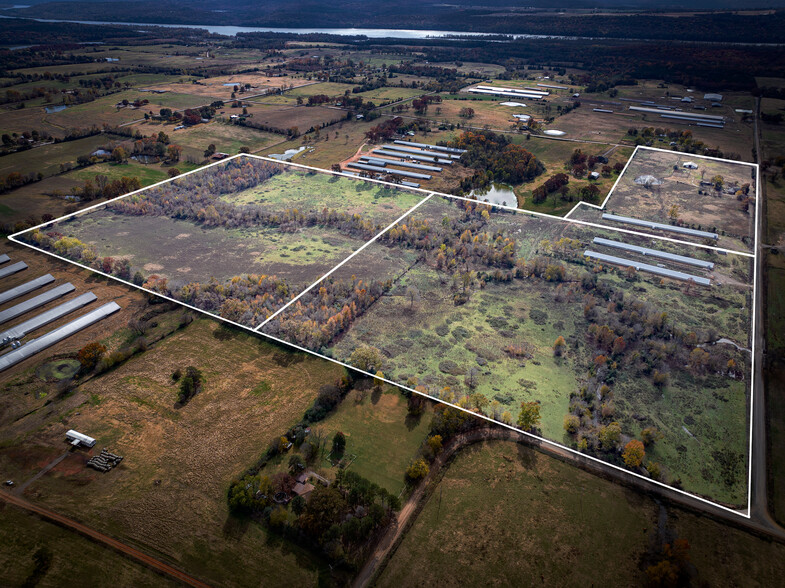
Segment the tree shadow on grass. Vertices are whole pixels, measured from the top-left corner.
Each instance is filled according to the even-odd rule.
[[[421,421],[423,416],[422,412],[416,414],[408,413],[405,419],[405,425],[409,431],[414,430],[419,425]]]
[[[248,516],[237,516],[229,513],[223,527],[223,538],[237,541],[241,540],[247,531],[252,521]]]

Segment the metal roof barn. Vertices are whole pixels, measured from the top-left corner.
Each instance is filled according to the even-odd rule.
[[[20,362],[90,326],[119,310],[120,306],[114,302],[110,302],[58,328],[35,339],[20,347],[0,356],[0,372]]]
[[[724,117],[716,115],[707,115],[675,110],[668,110],[667,114],[662,114],[662,108],[652,108],[636,106],[630,106],[628,110],[639,112],[643,112],[659,114],[664,117],[666,116],[678,118],[685,118],[698,119],[704,122],[716,122],[714,123],[724,122]]]
[[[653,229],[673,232],[690,235],[698,237],[709,238],[716,240],[719,236],[715,233],[682,227],[648,221],[615,215],[606,213],[602,215],[603,220],[609,220],[621,223],[645,227]]]
[[[87,447],[92,447],[96,444],[96,440],[86,435],[74,430],[70,430],[66,432],[66,438],[72,445],[77,446],[81,444]]]
[[[54,288],[0,312],[0,324],[4,323],[61,297],[75,290],[75,287],[70,283],[68,283]]]
[[[55,279],[51,274],[47,274],[18,286],[0,293],[0,305],[19,297],[55,281]]]
[[[693,258],[669,253],[662,251],[611,240],[599,237],[595,237],[593,241],[594,244],[625,250],[663,259],[669,260],[710,270],[714,268],[714,263]]]
[[[468,150],[456,148],[436,145],[425,144],[401,140],[394,140],[395,144],[412,146],[417,147],[430,149],[440,151],[444,151],[448,153],[460,154],[464,153]]]
[[[0,270],[0,278],[4,278],[11,275],[24,270],[28,267],[26,263],[22,262],[17,262]]]
[[[7,344],[9,341],[23,338],[26,334],[54,321],[96,300],[96,295],[91,292],[81,295],[69,301],[59,305],[32,318],[26,321],[8,329],[0,334],[0,344]]]
[[[564,90],[568,89],[567,87],[563,86],[549,84],[537,83],[537,86],[540,87],[555,89],[559,89]]]
[[[648,264],[595,252],[587,250],[583,253],[587,257],[610,263],[624,267],[632,267],[639,271],[642,271],[662,276],[685,281],[691,280],[697,284],[708,286],[712,285],[710,279],[664,268]]]
[[[10,257],[6,254],[2,254],[1,256],[0,254],[0,264],[6,263],[6,262],[10,261]]]
[[[724,122],[716,121],[707,121],[703,119],[698,119],[693,117],[681,116],[675,116],[667,114],[663,114],[660,118],[677,120],[689,123],[693,123],[699,126],[710,126],[714,128],[724,128]]]
[[[415,179],[429,180],[433,177],[430,175],[399,170],[387,169],[383,167],[376,166],[358,163],[349,163],[348,166],[363,170],[402,176]]]
[[[544,98],[544,95],[531,92],[512,92],[493,90],[475,89],[477,88],[468,90],[468,92],[489,95],[535,99],[540,99]]]
[[[449,159],[442,159],[438,157],[417,155],[384,149],[377,149],[373,151],[373,155],[383,155],[405,159],[412,159],[418,161],[422,161],[434,163],[441,165],[452,165],[453,161]]]
[[[363,157],[360,162],[366,161],[371,164],[383,166],[390,165],[396,165],[396,166],[426,171],[441,172],[443,168],[435,166],[414,163],[383,158]]]
[[[387,149],[396,150],[400,152],[437,157],[447,158],[455,160],[460,159],[461,155],[452,154],[434,153],[432,151],[417,149],[391,144],[386,144],[381,147]]]
[[[490,91],[496,91],[515,94],[518,93],[522,94],[526,93],[535,94],[543,96],[547,96],[551,93],[546,90],[540,90],[536,88],[527,87],[522,89],[520,88],[500,87],[483,85],[477,85],[474,89]]]

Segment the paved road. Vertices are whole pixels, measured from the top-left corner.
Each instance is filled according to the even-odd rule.
[[[113,538],[78,522],[43,507],[33,504],[18,496],[7,492],[0,492],[0,500],[38,515],[65,528],[75,531],[98,543],[111,548],[135,560],[160,573],[189,586],[197,588],[209,588],[209,585],[171,566]]]
[[[765,325],[765,300],[766,284],[762,242],[766,239],[767,205],[764,181],[759,188],[759,200],[756,204],[758,240],[756,253],[758,262],[756,302],[757,316],[755,320],[755,335],[754,346],[755,350],[754,394],[752,409],[752,438],[751,515],[752,519],[765,528],[782,532],[782,529],[769,514],[767,485],[768,479],[766,399],[764,388],[765,384],[763,374],[766,354]],[[756,97],[754,124],[754,140],[756,155],[756,162],[760,165],[762,158],[759,123],[761,99]]]

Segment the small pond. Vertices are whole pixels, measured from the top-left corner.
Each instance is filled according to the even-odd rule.
[[[472,190],[471,195],[479,200],[492,204],[517,208],[517,198],[511,186],[499,183],[495,183],[489,188]]]

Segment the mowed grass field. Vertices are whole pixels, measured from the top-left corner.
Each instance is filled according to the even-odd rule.
[[[524,447],[507,442],[493,442],[469,447],[457,455],[380,576],[377,585],[384,587],[436,584],[443,586],[486,585],[489,577],[508,585],[587,585],[640,586],[646,583],[644,558],[652,545],[678,538],[689,542],[689,559],[696,572],[693,583],[703,582],[707,585],[737,585],[766,586],[778,584],[785,567],[785,547],[691,513],[659,506],[653,500]]]
[[[6,443],[0,457],[2,471],[16,470],[15,479],[26,479],[64,450],[64,431],[72,427],[96,437],[98,447],[107,447],[126,459],[106,476],[85,467],[88,456],[84,451],[73,451],[62,463],[26,489],[25,497],[87,524],[179,566],[211,584],[239,586],[280,585],[290,582],[314,585],[323,564],[307,552],[266,533],[260,526],[238,522],[229,514],[225,495],[230,482],[262,454],[271,438],[297,423],[322,384],[337,381],[345,371],[332,363],[285,350],[245,333],[228,331],[209,319],[198,320],[100,377],[83,383],[66,401],[50,403],[44,427]],[[198,367],[206,378],[202,389],[184,408],[175,406],[178,386],[171,373],[191,365]],[[270,382],[264,394],[253,393],[261,381]]]

